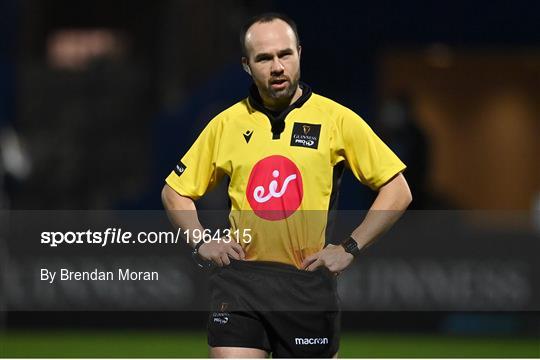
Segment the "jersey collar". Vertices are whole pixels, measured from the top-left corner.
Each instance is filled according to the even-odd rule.
[[[291,105],[279,113],[270,110],[264,107],[263,103],[257,88],[254,83],[250,88],[248,101],[254,109],[263,113],[269,118],[272,128],[272,139],[279,139],[285,127],[285,118],[293,109],[302,107],[311,96],[312,92],[311,88],[306,84],[299,81],[299,85],[302,90],[302,95]]]

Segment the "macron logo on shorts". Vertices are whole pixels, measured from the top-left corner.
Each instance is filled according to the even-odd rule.
[[[295,338],[295,344],[298,345],[324,345],[329,343],[329,341],[327,337],[323,337],[325,338]]]

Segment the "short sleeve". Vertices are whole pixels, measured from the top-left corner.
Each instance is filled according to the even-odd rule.
[[[214,186],[218,183],[222,175],[217,169],[216,162],[219,146],[219,118],[214,118],[204,129],[188,151],[180,160],[174,169],[165,180],[167,184],[175,190],[179,194],[197,200],[210,190]]]
[[[394,153],[373,131],[362,118],[345,107],[337,119],[335,132],[333,136],[334,155],[333,159],[334,163],[345,160],[356,178],[366,185],[375,190],[379,188],[405,169],[405,164]]]

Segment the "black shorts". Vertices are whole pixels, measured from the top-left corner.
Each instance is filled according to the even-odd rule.
[[[262,349],[272,354],[272,357],[331,357],[338,351],[339,343],[340,319],[335,277],[326,269],[320,269],[314,272],[303,271],[287,265],[272,263],[237,261],[231,260],[231,265],[216,269],[210,278],[212,310],[209,317],[208,328],[208,344],[212,347],[245,347]]]

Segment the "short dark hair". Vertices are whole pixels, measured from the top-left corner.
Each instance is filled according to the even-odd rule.
[[[291,18],[286,15],[281,13],[272,12],[268,12],[253,17],[248,20],[241,28],[240,35],[240,42],[242,54],[243,56],[247,56],[247,52],[245,44],[245,40],[246,34],[249,28],[256,23],[268,23],[278,19],[283,21],[289,25],[293,31],[295,35],[298,47],[300,44],[300,39],[298,33],[296,24]]]

